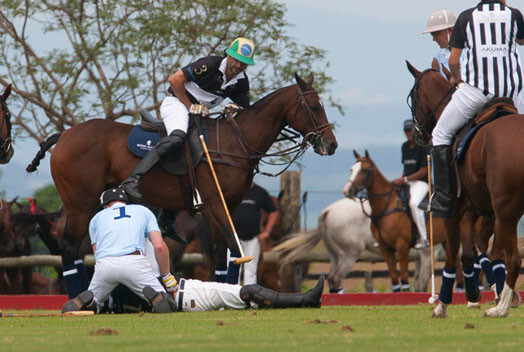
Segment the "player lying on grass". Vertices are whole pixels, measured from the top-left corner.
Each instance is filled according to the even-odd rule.
[[[320,300],[323,289],[324,276],[321,276],[316,286],[304,294],[281,294],[258,285],[249,285],[243,286],[181,279],[180,286],[169,270],[169,254],[158,227],[156,219],[150,210],[140,205],[129,204],[126,194],[120,189],[114,188],[104,192],[101,197],[101,203],[104,209],[97,213],[90,222],[89,231],[96,262],[94,275],[88,289],[66,303],[63,307],[62,312],[82,310],[92,310],[99,313],[104,311],[104,305],[108,300],[112,292],[121,283],[139,297],[148,301],[155,312],[162,313],[177,311],[204,311],[225,308],[242,309],[250,307],[263,308],[320,307]]]

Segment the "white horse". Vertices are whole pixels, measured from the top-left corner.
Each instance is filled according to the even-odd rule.
[[[376,241],[372,235],[370,219],[363,213],[362,205],[366,213],[370,214],[371,210],[368,200],[361,205],[360,201],[344,198],[331,204],[322,211],[318,218],[318,225],[316,229],[310,231],[291,234],[286,241],[275,247],[274,251],[281,252],[281,265],[296,261],[302,254],[311,251],[322,239],[328,252],[331,263],[328,280],[331,293],[343,293],[342,283],[365,249],[377,254]],[[430,276],[429,248],[422,251],[421,255],[416,261],[415,279],[414,286],[415,291],[426,291]]]
[[[359,201],[344,198],[333,203],[323,210],[318,217],[318,225],[316,229],[310,231],[291,234],[288,239],[273,249],[281,253],[281,265],[295,261],[302,254],[312,250],[322,238],[331,260],[331,265],[328,277],[330,292],[335,293],[343,293],[342,283],[362,253],[366,249],[373,251],[374,239],[370,229],[370,219],[364,215]],[[368,213],[370,209],[367,200],[363,205]]]

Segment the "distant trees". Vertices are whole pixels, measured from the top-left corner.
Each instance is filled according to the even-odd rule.
[[[10,106],[18,133],[40,140],[56,131],[61,131],[90,118],[104,118],[114,120],[137,117],[139,107],[157,111],[164,94],[165,83],[169,75],[192,60],[210,54],[221,54],[236,36],[246,36],[256,43],[256,66],[248,69],[252,84],[252,94],[254,99],[292,82],[294,71],[303,74],[315,71],[315,85],[322,94],[333,80],[323,72],[329,64],[324,50],[298,43],[285,32],[289,25],[284,18],[286,7],[272,0],[162,0],[156,1],[134,0],[42,0],[36,1],[0,0],[0,84],[14,83],[14,93]],[[327,93],[326,102],[340,108]]]

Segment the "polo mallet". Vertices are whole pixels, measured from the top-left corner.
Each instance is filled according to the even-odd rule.
[[[434,255],[433,229],[433,220],[432,213],[430,210],[429,215],[429,225],[430,243],[431,277],[431,296],[428,300],[429,304],[434,304],[438,298],[435,292]],[[432,190],[431,177],[431,157],[428,153],[427,158],[428,177],[429,195],[429,201],[431,201]]]
[[[226,203],[217,177],[213,166],[212,161],[207,148],[204,138],[201,133],[199,137],[209,165],[211,171],[216,185],[221,199],[223,207],[227,216],[230,225],[237,245],[239,249],[241,257],[234,260],[234,264],[241,264],[249,262],[254,259],[254,256],[245,256],[237,234]]]

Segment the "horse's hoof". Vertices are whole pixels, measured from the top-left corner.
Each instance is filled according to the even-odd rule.
[[[477,288],[475,288],[472,292],[467,290],[466,291],[466,297],[468,302],[470,302],[475,303],[480,301],[482,297],[480,290]]]
[[[468,300],[467,304],[467,308],[475,309],[479,309],[481,306],[479,302],[469,302]]]
[[[507,317],[509,313],[510,312],[505,312],[499,309],[498,310],[498,306],[485,310],[484,317],[494,318],[503,317]]]
[[[522,299],[519,293],[515,291],[513,291],[513,295],[512,299],[511,308],[516,308],[520,306],[522,302]]]
[[[447,304],[442,304],[444,303],[440,302],[439,303],[435,309],[433,311],[432,318],[447,318],[448,314],[447,313]]]

